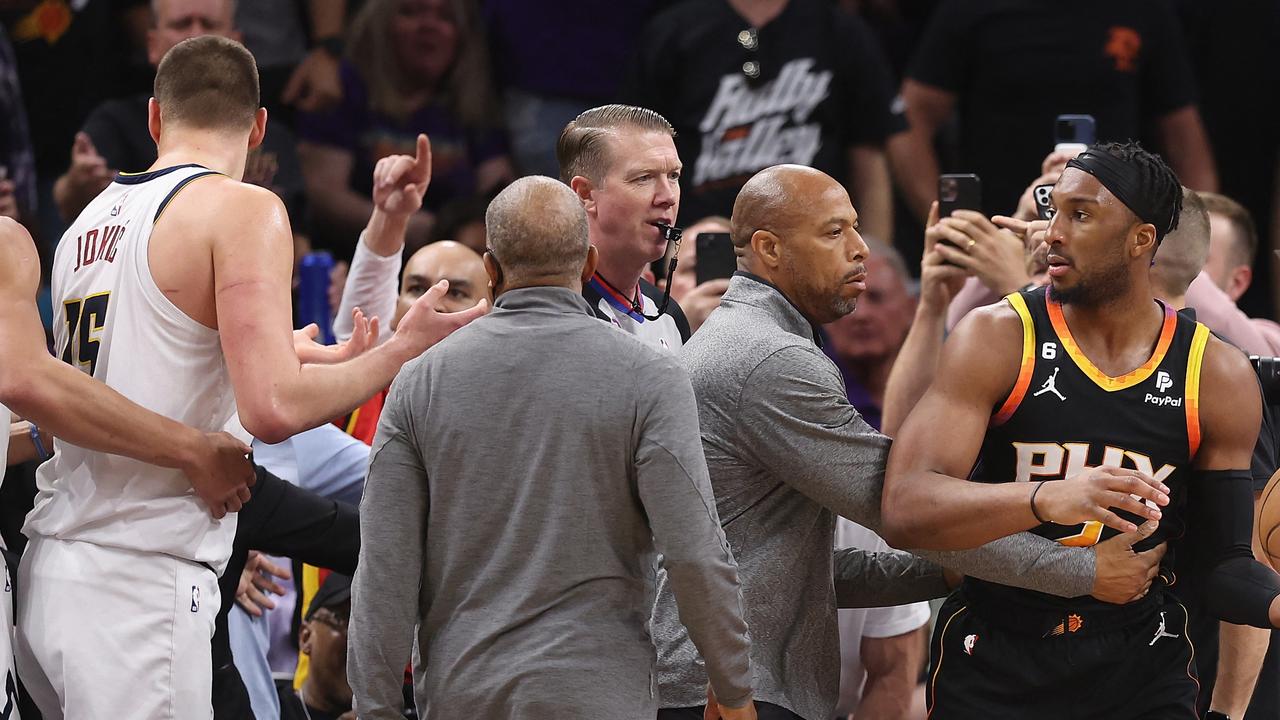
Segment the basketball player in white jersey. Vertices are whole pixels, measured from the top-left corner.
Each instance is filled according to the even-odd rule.
[[[0,402],[7,403],[20,415],[63,440],[98,451],[122,455],[182,471],[197,494],[216,518],[238,510],[253,478],[245,444],[226,433],[203,433],[137,406],[113,390],[49,355],[35,299],[40,275],[36,248],[25,228],[9,218],[0,218]],[[12,651],[11,584],[0,555],[0,712],[2,720],[17,720],[16,685]],[[0,468],[5,467],[8,443],[0,442]],[[9,421],[9,410],[0,404],[0,418]]]
[[[119,176],[71,225],[58,248],[53,271],[56,348],[61,357],[145,407],[204,431],[224,430],[274,443],[349,411],[389,383],[403,363],[487,309],[483,302],[465,313],[437,314],[432,308],[448,286],[436,285],[405,315],[391,340],[349,361],[330,365],[302,365],[293,346],[290,300],[292,238],[282,202],[270,191],[241,183],[247,152],[261,141],[266,123],[254,59],[238,42],[208,35],[182,42],[168,52],[158,67],[148,120],[159,158],[147,173]],[[211,638],[219,602],[216,581],[230,554],[236,518],[212,519],[187,492],[178,473],[62,444],[38,475],[38,496],[23,531],[32,539],[20,571],[16,653],[22,678],[46,718],[211,718]]]

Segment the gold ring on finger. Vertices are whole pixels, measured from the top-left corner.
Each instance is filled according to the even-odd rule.
[[[968,242],[967,249],[970,250],[976,245],[976,240],[970,239]]]

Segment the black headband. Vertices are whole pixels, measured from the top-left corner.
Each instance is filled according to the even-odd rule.
[[[1160,207],[1155,188],[1148,187],[1142,172],[1137,166],[1116,157],[1104,150],[1089,148],[1068,162],[1066,166],[1079,169],[1093,176],[1143,222],[1152,224],[1157,230],[1157,243],[1174,227],[1173,209]]]

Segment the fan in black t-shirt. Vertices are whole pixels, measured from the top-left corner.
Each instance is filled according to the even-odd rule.
[[[1067,4],[1031,0],[948,0],[938,8],[911,62],[902,89],[902,106],[912,130],[890,142],[891,157],[913,211],[923,220],[935,195],[939,163],[932,143],[938,130],[958,111],[959,143],[956,167],[947,170],[980,174],[986,213],[1011,213],[1028,180],[1036,176],[1041,159],[1053,148],[1055,116],[1062,114],[1091,114],[1096,118],[1098,141],[1122,141],[1146,137],[1163,152],[1184,185],[1200,190],[1217,186],[1213,163],[1196,105],[1192,71],[1176,16],[1167,2],[1146,0],[1083,0]]]
[[[643,32],[639,51],[623,95],[625,101],[658,111],[675,126],[677,150],[685,165],[682,183],[682,216],[688,223],[710,215],[729,215],[737,192],[755,172],[777,164],[792,163],[813,167],[845,181],[867,232],[887,240],[891,205],[889,180],[882,150],[885,139],[902,126],[890,111],[893,82],[881,49],[863,20],[833,7],[828,0],[789,0],[777,15],[754,28],[743,0],[688,0],[659,15]]]

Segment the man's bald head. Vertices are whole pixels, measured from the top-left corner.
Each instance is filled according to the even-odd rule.
[[[411,255],[404,266],[396,309],[391,328],[394,330],[415,301],[439,280],[449,280],[449,290],[434,309],[444,312],[454,312],[467,309],[475,305],[479,300],[487,298],[487,279],[481,256],[469,247],[453,241],[439,241],[422,247]]]
[[[554,179],[542,176],[529,176],[517,180],[502,191],[490,204],[486,213],[486,239],[488,249],[501,268],[504,287],[528,285],[565,284],[580,278],[589,250],[587,215],[579,199],[569,187]]]
[[[857,230],[857,214],[844,187],[824,172],[797,165],[779,165],[760,171],[743,186],[735,201],[731,222],[731,237],[741,261],[740,266],[772,283],[814,324],[830,322],[853,311],[858,296],[864,288],[865,268],[863,263],[869,252]]]
[[[755,232],[762,230],[782,235],[811,219],[812,200],[826,192],[845,192],[839,184],[827,174],[815,169],[798,165],[778,165],[760,171],[746,182],[739,192],[734,204],[731,223],[731,238],[736,248],[750,250],[751,239]]]

